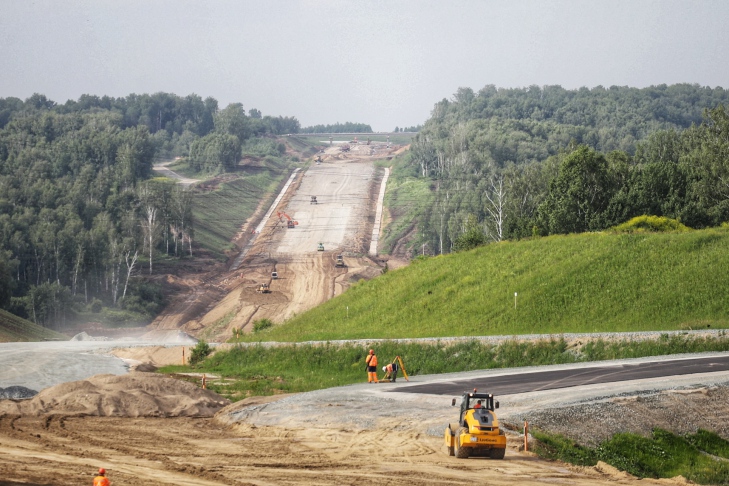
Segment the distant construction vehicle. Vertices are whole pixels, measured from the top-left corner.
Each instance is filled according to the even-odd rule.
[[[349,152],[351,148],[349,144],[350,143],[346,143],[342,145],[340,149],[342,153],[343,152]]]
[[[506,438],[504,432],[499,426],[497,417],[494,412],[499,406],[499,401],[494,402],[493,394],[477,393],[475,389],[472,393],[467,392],[462,395],[459,419],[458,424],[449,424],[445,429],[444,439],[449,455],[462,459],[472,456],[485,456],[495,459],[504,459],[506,447]],[[456,404],[456,398],[453,398],[452,406]]]
[[[280,221],[282,222],[284,218],[287,219],[287,228],[295,228],[296,225],[298,225],[298,221],[293,220],[289,215],[284,212],[280,211],[277,211],[277,217],[278,215]]]
[[[274,270],[271,274],[271,278],[274,279],[278,279],[278,273],[275,271]]]
[[[341,255],[337,255],[336,259],[336,263],[335,266],[338,267],[344,267],[345,265],[344,266],[343,256]]]
[[[311,204],[318,204],[317,197],[318,196],[311,196],[310,203]]]
[[[323,243],[319,243],[317,249],[317,251],[324,251],[324,248]]]
[[[265,283],[260,283],[256,290],[257,293],[263,293],[263,294],[267,293],[271,293],[271,291],[269,285]]]

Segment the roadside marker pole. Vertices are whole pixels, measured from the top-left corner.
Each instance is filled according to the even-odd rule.
[[[202,389],[206,389],[206,376],[207,375],[203,374],[202,379]]]
[[[182,350],[182,364],[184,367],[185,363],[185,349],[183,345]]]
[[[527,452],[528,452],[528,433],[529,435],[528,427],[528,423],[526,420],[524,423],[524,451]]]

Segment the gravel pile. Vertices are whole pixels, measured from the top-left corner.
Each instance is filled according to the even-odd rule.
[[[28,399],[33,397],[38,394],[38,391],[34,390],[21,386],[11,386],[6,388],[0,388],[0,399]]]
[[[698,429],[710,430],[729,440],[729,381],[698,386],[659,390],[642,390],[584,400],[579,403],[531,410],[527,412],[511,414],[509,420],[518,424],[528,420],[530,427],[563,435],[584,445],[595,446],[618,433],[633,433],[649,438],[656,427],[682,435],[696,433]]]

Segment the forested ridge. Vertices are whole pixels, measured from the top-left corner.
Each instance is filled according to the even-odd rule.
[[[234,103],[221,110],[214,98],[157,93],[116,98],[85,95],[60,105],[37,93],[25,101],[15,98],[0,99],[0,306],[44,326],[62,329],[65,320],[102,311],[106,321],[135,319],[141,321],[157,313],[163,303],[160,289],[140,279],[131,279],[131,275],[153,274],[155,258],[192,256],[194,235],[191,193],[166,179],[152,178],[153,159],[160,157],[184,156],[191,172],[213,174],[235,169],[244,146],[257,146],[256,138],[299,131],[297,118],[264,116],[255,108],[246,113],[241,104]]]
[[[421,131],[414,137],[408,159],[395,170],[395,182],[408,180],[428,186],[427,196],[415,198],[397,188],[390,196],[391,205],[418,223],[396,230],[416,234],[412,243],[437,255],[483,243],[541,235],[601,230],[644,214],[674,218],[693,228],[714,226],[729,219],[727,182],[729,178],[729,123],[725,107],[729,101],[729,90],[686,84],[641,88],[618,87],[569,90],[557,86],[499,89],[489,85],[477,92],[463,87],[451,99],[438,102]]]

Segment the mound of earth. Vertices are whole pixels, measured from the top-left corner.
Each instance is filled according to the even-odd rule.
[[[201,389],[192,384],[158,374],[141,372],[121,376],[109,374],[97,375],[85,380],[60,384],[43,390],[32,399],[19,402],[6,400],[0,402],[0,414],[35,415],[52,415],[138,417],[211,417],[219,410],[229,404],[228,400],[213,392]]]

